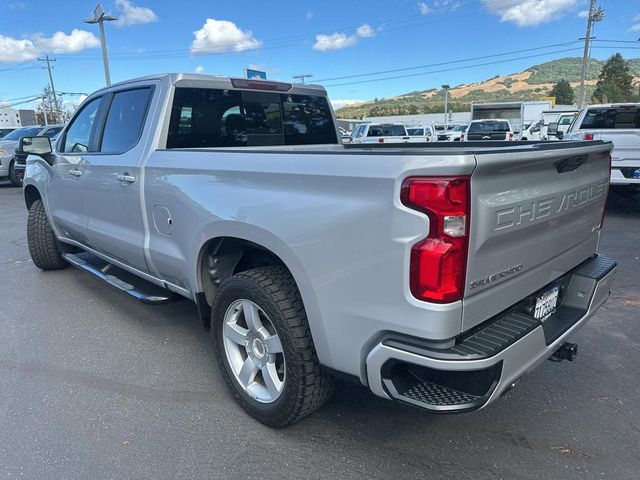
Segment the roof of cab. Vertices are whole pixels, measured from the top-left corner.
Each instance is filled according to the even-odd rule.
[[[208,84],[211,87],[222,87],[241,90],[243,89],[235,87],[231,84],[231,80],[238,77],[230,77],[214,75],[208,75],[189,73],[163,73],[134,78],[123,81],[104,87],[98,91],[110,90],[122,86],[153,80],[166,81],[172,85],[181,84],[204,86]],[[326,94],[326,90],[322,86],[313,84],[304,84],[267,80],[251,79],[252,81],[259,82],[288,84],[292,86],[291,90],[301,91],[302,90],[315,92],[317,94]]]

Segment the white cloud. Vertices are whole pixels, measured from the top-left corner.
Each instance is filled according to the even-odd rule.
[[[195,67],[194,72],[198,74],[203,74],[204,72],[204,67],[201,65],[199,65]]]
[[[579,0],[504,0],[500,2],[493,0],[483,0],[486,8],[492,13],[499,15],[501,22],[512,22],[521,27],[534,26],[544,23],[557,20],[570,8],[577,4]]]
[[[7,63],[28,61],[36,58],[39,53],[32,40],[24,39],[20,40],[0,34],[0,63]]]
[[[247,50],[256,49],[261,46],[261,42],[254,37],[251,31],[246,30],[242,30],[234,23],[230,21],[207,18],[202,28],[194,32],[195,38],[191,46],[191,53],[196,54],[232,52],[241,52]]]
[[[587,18],[589,15],[589,10],[585,10],[578,12],[578,14],[577,14],[579,18]]]
[[[69,53],[76,53],[87,49],[99,47],[100,43],[98,39],[94,34],[87,31],[77,29],[73,29],[70,35],[60,31],[56,32],[50,37],[36,37],[35,44],[41,51],[45,52],[62,54]]]
[[[26,8],[26,4],[23,2],[15,2],[9,4],[8,7],[11,11],[23,10]]]
[[[374,37],[376,33],[374,29],[368,24],[364,24],[357,28],[356,33],[357,36],[363,38],[367,38]]]
[[[631,26],[629,30],[632,31],[640,31],[640,14],[633,19],[634,25]]]
[[[355,45],[359,38],[370,38],[375,36],[376,34],[375,30],[368,24],[364,24],[357,28],[355,34],[351,35],[341,32],[337,32],[328,35],[322,34],[315,35],[316,40],[312,48],[317,51],[323,52],[324,51],[336,50],[350,47]]]
[[[19,39],[7,36],[0,35],[0,63],[8,63],[29,61],[37,58],[39,54],[48,53],[61,54],[76,53],[88,49],[99,47],[100,43],[97,37],[92,33],[83,30],[75,29],[69,34],[59,31],[48,37],[40,35],[36,35],[29,38]]]
[[[125,26],[150,23],[158,21],[158,16],[149,8],[136,6],[129,0],[116,0],[115,4],[118,11],[118,19],[115,23],[119,26]]]
[[[357,38],[355,35],[349,36],[344,33],[337,32],[329,35],[324,35],[322,34],[316,35],[316,41],[312,48],[317,51],[325,51],[343,49],[355,45],[357,42]]]
[[[338,109],[346,106],[360,103],[364,102],[364,100],[352,99],[331,99],[331,103],[334,109]]]
[[[314,18],[314,13],[311,11],[307,11],[305,17],[308,20],[310,20]]]
[[[431,9],[426,2],[420,2],[417,4],[421,13],[425,15],[431,12]]]

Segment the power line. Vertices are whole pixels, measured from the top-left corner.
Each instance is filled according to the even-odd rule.
[[[477,15],[477,13],[485,11],[486,6],[494,4],[501,5],[505,0],[486,0],[481,3],[470,2],[463,5],[470,5],[470,8],[460,8],[461,14],[450,15],[458,10],[445,9],[427,14],[418,14],[389,20],[371,21],[363,22],[373,27],[379,27],[377,32],[381,33],[420,26]],[[110,59],[120,61],[180,58],[187,54],[211,55],[232,54],[238,52],[228,51],[227,46],[216,49],[195,51],[189,48],[149,51],[137,53],[109,53]],[[260,50],[287,48],[300,45],[300,41],[320,35],[327,35],[338,32],[352,31],[358,28],[363,24],[329,29],[319,32],[300,34],[263,41]],[[72,57],[65,58],[73,60],[96,59],[99,55],[89,54],[76,54]],[[527,0],[523,3],[535,3],[540,0]],[[444,19],[432,17],[448,15],[449,18]]]
[[[368,76],[399,72],[433,67],[478,60],[486,58],[491,58],[516,54],[540,50],[562,46],[569,46],[581,42],[577,41],[570,42],[567,42],[536,47],[508,52],[485,55],[478,57],[471,57],[464,59],[455,60],[437,63],[427,64],[418,66],[406,67],[395,69],[364,73],[323,79],[317,80],[318,83],[339,80],[364,77]]]
[[[580,50],[580,46],[576,48],[566,49],[543,53],[541,54],[531,55],[513,58],[499,61],[487,62],[463,66],[417,73],[380,78],[335,84],[325,85],[325,87],[331,87],[342,86],[390,80],[412,77],[452,71],[491,65],[506,63],[514,61],[563,53]]]

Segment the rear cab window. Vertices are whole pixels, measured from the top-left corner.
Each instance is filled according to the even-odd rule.
[[[167,140],[167,148],[188,148],[289,145],[334,144],[339,143],[327,97],[321,96],[225,89],[191,88],[179,87],[175,89]]]
[[[640,106],[619,106],[621,107],[603,108],[592,108],[588,109],[580,126],[580,129],[640,129]]]
[[[370,125],[367,135],[369,137],[378,137],[401,136],[405,136],[407,135],[405,127],[402,125]]]
[[[410,136],[421,136],[425,135],[425,130],[421,128],[407,128],[407,134]]]
[[[475,122],[470,124],[469,129],[469,133],[488,132],[509,132],[510,128],[508,122],[493,121],[495,122]]]

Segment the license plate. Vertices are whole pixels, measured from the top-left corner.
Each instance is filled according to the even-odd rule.
[[[540,320],[544,320],[547,318],[555,311],[557,304],[559,292],[559,287],[555,286],[550,290],[546,292],[537,298],[536,301],[534,313],[534,318]]]

